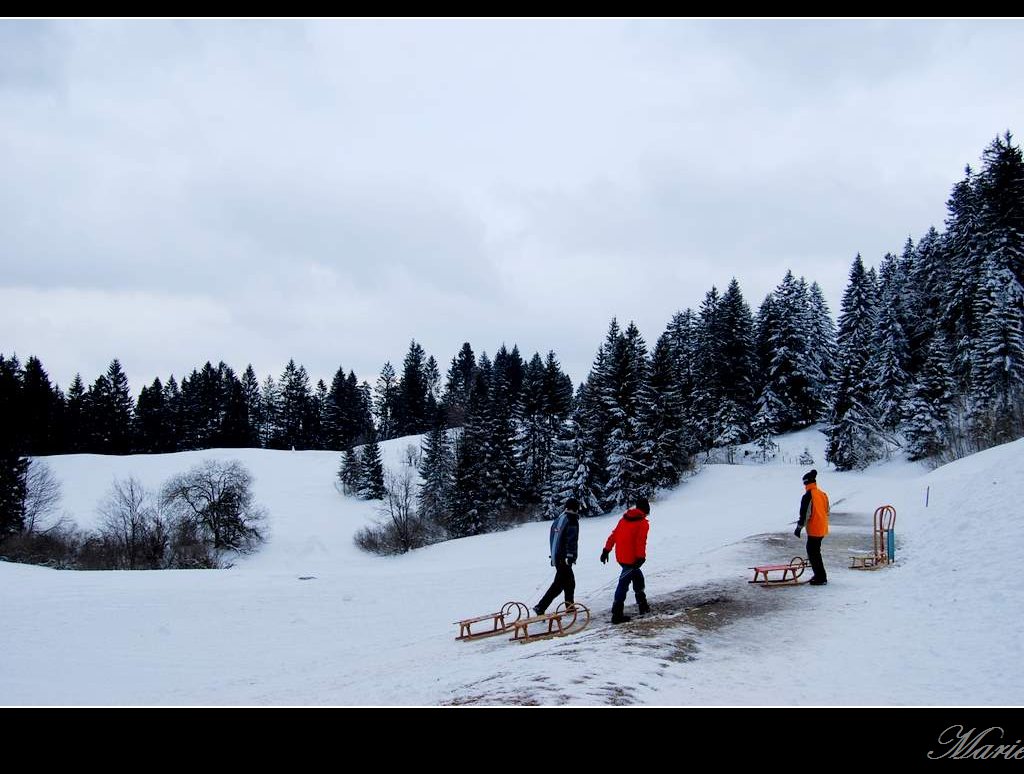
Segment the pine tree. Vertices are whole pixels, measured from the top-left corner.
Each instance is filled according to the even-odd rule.
[[[553,519],[563,512],[567,499],[574,496],[580,504],[580,514],[584,516],[596,516],[605,512],[605,497],[602,486],[603,472],[595,463],[593,451],[578,421],[570,419],[561,425],[553,447],[550,477],[545,488],[544,503],[544,517]]]
[[[282,407],[280,390],[272,376],[268,375],[263,382],[261,390],[261,402],[263,410],[260,424],[258,431],[262,448],[277,449],[283,448],[281,422]]]
[[[312,399],[308,376],[304,368],[295,364],[291,358],[280,378],[280,440],[284,449],[308,449],[309,420],[310,406]]]
[[[655,487],[673,486],[679,482],[687,465],[689,444],[685,436],[682,398],[679,392],[677,376],[677,365],[673,351],[671,336],[667,330],[658,340],[651,358],[649,379],[650,400],[643,409],[643,423],[651,440],[651,470],[650,483]]]
[[[696,374],[695,365],[697,361],[697,317],[691,309],[687,309],[674,315],[666,330],[670,342],[672,355],[676,365],[676,380],[683,420],[683,433],[684,453],[688,457],[697,453],[700,449],[696,417]]]
[[[372,425],[372,418],[364,396],[353,370],[346,375],[343,368],[339,367],[333,379],[332,384],[327,396],[324,425],[324,434],[329,448],[347,448],[367,438]]]
[[[83,415],[85,395],[85,387],[80,375],[77,373],[68,391],[63,432],[65,440],[64,452],[69,453],[76,453],[85,450],[86,434],[85,419]]]
[[[608,478],[604,487],[605,493],[618,505],[627,505],[634,502],[638,496],[648,495],[653,487],[653,440],[644,419],[650,416],[653,399],[650,389],[646,344],[635,324],[631,322],[625,333],[617,339],[609,363],[609,376],[602,402],[608,418],[610,431],[607,442]]]
[[[248,364],[241,380],[243,393],[247,414],[247,419],[251,434],[249,446],[257,447],[261,446],[260,431],[263,424],[263,417],[264,411],[259,381],[251,364]]]
[[[775,355],[773,343],[780,336],[781,326],[778,316],[778,312],[773,293],[765,297],[759,309],[755,327],[755,354],[758,378],[757,383],[758,396],[751,425],[751,433],[761,452],[763,462],[773,455],[777,447],[774,441],[774,437],[789,416],[788,408],[775,393],[770,374]]]
[[[746,441],[750,434],[750,424],[754,408],[755,394],[754,374],[756,361],[755,357],[754,326],[750,310],[743,297],[737,280],[733,278],[719,305],[715,320],[714,335],[718,341],[719,360],[712,367],[717,373],[715,381],[720,391],[715,401],[718,407],[714,423],[718,433],[713,443],[719,446],[732,446]]]
[[[111,444],[109,432],[111,394],[110,383],[105,375],[100,375],[89,388],[84,399],[84,412],[86,419],[85,424],[87,429],[84,450],[90,453],[111,453]]]
[[[1005,442],[1024,432],[1024,161],[1019,147],[1013,146],[1011,135],[1007,132],[1004,138],[996,138],[983,154],[984,165],[978,180],[978,244],[983,254],[980,277],[974,303],[974,316],[979,324],[978,336],[973,340],[975,370],[978,377],[970,390],[976,402],[976,424],[987,445]]]
[[[1012,440],[1024,431],[1024,308],[1024,289],[1001,259],[1000,253],[994,251],[986,258],[984,278],[976,301],[978,317],[982,320],[980,334],[976,343],[977,383],[974,393],[983,418],[983,436],[987,435],[987,446]]]
[[[325,426],[327,421],[328,391],[323,379],[319,379],[316,388],[308,405],[307,414],[306,440],[307,448],[318,449],[327,449]]]
[[[491,453],[489,448],[488,415],[492,374],[492,365],[484,352],[475,373],[468,403],[466,407],[463,430],[456,445],[455,484],[455,503],[445,527],[452,536],[459,537],[486,532],[494,516],[490,509],[494,498],[487,488],[487,465]]]
[[[821,402],[825,377],[821,369],[822,358],[815,354],[816,338],[821,324],[811,307],[808,287],[803,279],[798,280],[788,270],[783,281],[775,291],[774,310],[778,327],[771,345],[773,355],[766,381],[784,408],[784,413],[778,417],[778,432],[786,432],[808,426],[818,420],[823,412]]]
[[[433,356],[428,356],[423,373],[427,389],[427,402],[426,413],[428,425],[432,427],[440,409],[441,397],[441,389],[440,385],[441,377],[438,364],[436,360]]]
[[[220,422],[213,441],[216,447],[227,448],[248,448],[254,446],[256,433],[249,420],[249,405],[244,384],[237,377],[232,369],[221,363],[218,370],[221,384],[222,406],[220,414]]]
[[[0,544],[7,537],[22,532],[25,526],[24,522],[26,490],[26,478],[28,466],[28,459],[17,455],[8,450],[0,450]]]
[[[434,426],[425,436],[422,443],[422,458],[420,473],[422,481],[418,494],[419,513],[422,517],[440,525],[447,524],[452,509],[454,498],[454,481],[455,459],[452,443],[442,421],[437,421]]]
[[[182,380],[181,393],[183,434],[187,449],[204,449],[219,445],[219,433],[224,418],[225,396],[224,376],[226,367],[222,362],[217,369],[208,360],[200,371],[193,370],[189,377]]]
[[[57,452],[55,445],[56,436],[57,400],[48,376],[39,359],[33,356],[26,361],[22,377],[21,405],[22,404],[25,449],[25,453],[32,456],[53,454]]]
[[[934,330],[934,318],[929,313],[941,306],[941,324],[948,341],[952,344],[953,370],[959,390],[969,393],[975,380],[974,342],[978,340],[980,321],[976,317],[976,303],[984,251],[981,241],[981,206],[978,180],[969,166],[963,180],[955,185],[947,203],[946,232],[943,251],[934,247],[929,255],[919,248],[920,278],[919,284],[928,291],[921,300],[928,305],[922,317],[923,330],[919,335],[920,347],[929,341]],[[942,278],[941,296],[936,289]],[[948,272],[942,270],[945,265],[949,266]]]
[[[362,456],[359,448],[353,447],[342,453],[342,457],[338,475],[344,493],[348,495],[361,496],[362,492],[361,488],[365,478],[362,465]]]
[[[545,383],[545,369],[539,353],[535,353],[524,370],[519,408],[520,425],[515,441],[518,464],[522,474],[524,503],[539,503],[543,496],[545,486],[550,475],[551,458],[554,440],[553,433],[554,429],[550,421],[544,393]]]
[[[167,442],[165,452],[175,452],[183,449],[182,410],[182,402],[180,388],[172,373],[164,387],[164,403],[167,428]]]
[[[384,441],[396,436],[396,406],[398,391],[398,385],[394,369],[390,362],[386,362],[383,367],[376,386],[373,407],[377,420],[377,432]]]
[[[607,512],[615,503],[615,496],[606,491],[605,485],[611,476],[609,460],[610,438],[613,423],[612,410],[614,403],[614,386],[612,381],[611,366],[617,348],[621,346],[622,332],[614,317],[610,324],[604,341],[596,354],[594,362],[585,382],[576,393],[574,419],[579,426],[579,431],[592,456],[591,461],[599,480],[601,495],[600,512]]]
[[[834,403],[827,433],[828,437],[826,460],[834,464],[838,471],[863,468],[880,457],[884,439],[883,432],[873,400],[874,392],[869,361],[876,320],[876,288],[873,275],[865,270],[859,253],[852,266],[848,284],[842,300],[838,334],[839,364]]]
[[[119,361],[116,357],[110,364],[106,376],[109,389],[103,418],[106,424],[107,453],[116,454],[127,454],[131,452],[132,439],[131,435],[133,403],[130,393],[128,381]]]
[[[20,533],[24,527],[25,479],[28,461],[20,455],[25,442],[22,426],[22,372],[20,364],[16,356],[6,359],[0,354],[0,425],[3,429],[0,433],[0,541],[13,534]]]
[[[477,369],[476,359],[470,343],[466,342],[462,346],[458,354],[452,359],[448,372],[442,404],[447,415],[447,422],[449,427],[455,427],[463,425]]]
[[[485,415],[487,442],[487,455],[485,469],[486,491],[490,498],[490,510],[494,515],[521,506],[522,476],[516,457],[515,400],[509,378],[509,369],[519,370],[518,381],[522,382],[521,368],[516,365],[517,351],[515,359],[502,347],[493,364],[488,406]]]
[[[426,361],[424,349],[413,339],[403,364],[402,376],[396,387],[393,423],[395,436],[414,435],[422,433],[428,426],[427,410],[429,389],[426,377]]]
[[[165,451],[168,444],[168,434],[164,388],[158,376],[150,386],[142,388],[135,408],[134,451],[144,453],[159,453]]]
[[[938,456],[950,440],[947,434],[947,426],[953,401],[953,382],[949,370],[950,356],[945,345],[944,337],[938,336],[928,346],[926,358],[920,373],[914,382],[910,385],[904,407],[905,421],[904,432],[907,442],[906,451],[911,461]]]
[[[875,402],[879,410],[879,419],[883,427],[893,433],[902,420],[903,403],[909,380],[909,345],[904,325],[904,316],[900,301],[908,291],[908,282],[902,274],[900,264],[894,256],[887,254],[883,261],[880,272],[881,297],[878,313],[878,323],[871,361],[874,373],[875,393]]]
[[[717,365],[722,358],[721,348],[722,342],[718,337],[719,327],[717,318],[721,301],[718,289],[714,286],[705,294],[694,331],[695,342],[694,361],[694,387],[691,409],[693,413],[699,448],[709,451],[719,433],[716,423],[719,416],[720,403],[723,387],[719,381],[721,373]]]
[[[360,461],[362,470],[362,477],[359,488],[362,498],[369,500],[376,500],[383,499],[386,493],[384,482],[383,465],[380,447],[375,436],[371,436],[367,444],[363,447]]]
[[[833,397],[830,393],[837,356],[836,331],[827,302],[821,289],[817,282],[813,282],[809,289],[810,346],[812,366],[808,374],[810,395],[814,406],[814,421],[827,419]]]

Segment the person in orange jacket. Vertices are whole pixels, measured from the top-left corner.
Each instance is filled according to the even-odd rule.
[[[809,585],[825,585],[828,580],[821,553],[822,540],[828,533],[829,500],[827,494],[818,488],[816,480],[817,471],[813,469],[803,476],[805,492],[801,500],[798,524],[794,534],[798,539],[805,524],[807,529],[807,553],[813,572]]]
[[[614,545],[616,553],[616,560],[622,568],[613,600],[611,623],[616,624],[631,620],[629,616],[624,615],[624,604],[630,584],[632,583],[640,616],[647,613],[650,609],[645,592],[645,581],[641,568],[646,559],[646,545],[649,528],[647,517],[650,512],[650,505],[646,497],[637,497],[636,506],[625,512],[608,538],[600,558],[602,563],[607,563],[610,551]]]

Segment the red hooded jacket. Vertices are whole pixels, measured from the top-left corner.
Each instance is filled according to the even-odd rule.
[[[605,550],[609,551],[615,546],[615,558],[618,563],[627,565],[632,564],[639,558],[646,558],[646,545],[649,527],[645,512],[636,508],[630,508],[621,518],[606,541]]]

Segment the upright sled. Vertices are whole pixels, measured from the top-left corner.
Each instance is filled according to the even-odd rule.
[[[885,505],[876,509],[873,519],[873,542],[871,555],[850,555],[851,562],[850,569],[876,569],[881,566],[891,564],[895,559],[895,537],[894,528],[896,517],[896,512],[892,505]]]

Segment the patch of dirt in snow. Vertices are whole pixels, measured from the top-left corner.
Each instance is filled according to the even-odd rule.
[[[747,583],[749,577],[720,580],[650,596],[652,614],[637,616],[631,597],[626,606],[626,614],[633,616],[631,621],[613,626],[608,621],[606,612],[595,615],[586,631],[562,640],[565,646],[556,650],[560,659],[583,662],[601,652],[600,646],[612,638],[619,640],[618,651],[656,659],[658,674],[671,663],[683,663],[698,660],[703,636],[745,619],[768,616],[779,610],[800,603],[795,597],[803,592],[790,588],[767,589]],[[496,681],[494,691],[481,692],[480,688],[492,678],[465,686],[466,693],[444,703],[450,705],[558,705],[577,701],[563,694],[566,686],[559,686],[541,674],[534,674],[529,681],[510,686],[506,679]],[[871,514],[832,512],[830,523],[830,534],[823,543],[823,558],[829,571],[841,572],[848,567],[850,554],[871,552]],[[749,563],[787,563],[792,556],[805,556],[805,541],[795,539],[791,532],[754,535],[741,542],[749,549]],[[635,690],[630,687],[604,682],[596,675],[587,675],[570,680],[572,685],[583,688],[594,704],[629,705],[636,702]],[[551,651],[530,654],[529,660],[550,658]]]

